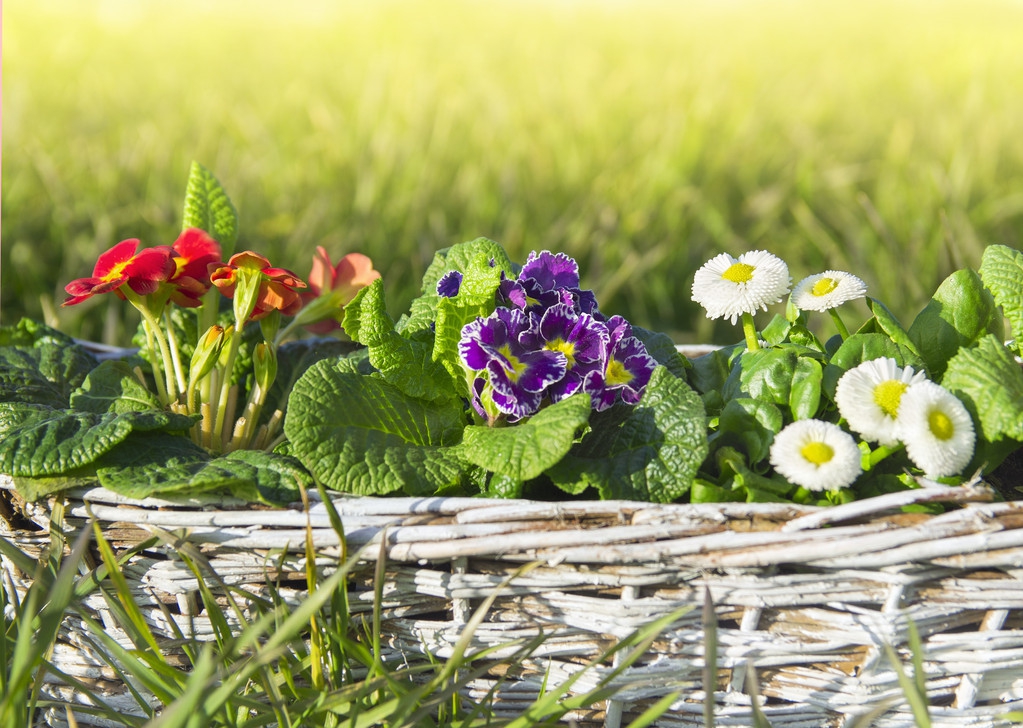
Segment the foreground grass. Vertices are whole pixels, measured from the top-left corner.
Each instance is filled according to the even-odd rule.
[[[453,0],[363,4],[303,3],[303,12],[266,2],[206,5],[43,0],[8,4],[4,11],[4,73],[2,321],[9,324],[28,313],[84,337],[125,342],[122,306],[55,310],[66,281],[89,273],[97,253],[122,238],[139,237],[147,244],[170,243],[180,224],[180,202],[190,160],[202,161],[223,181],[242,214],[242,243],[305,275],[314,245],[369,253],[384,273],[392,312],[403,311],[435,249],[481,235],[497,239],[519,260],[531,249],[550,248],[576,256],[603,309],[686,339],[732,341],[736,332],[711,326],[688,297],[694,269],[718,252],[764,247],[788,260],[795,278],[830,266],[855,271],[900,317],[912,317],[943,276],[960,265],[976,264],[985,243],[1020,245],[1023,238],[1023,59],[1023,5],[1006,1],[818,3],[808,2],[475,3]]]

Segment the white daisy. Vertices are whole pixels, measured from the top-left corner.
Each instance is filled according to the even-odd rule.
[[[902,396],[912,384],[926,380],[924,372],[915,373],[911,367],[900,368],[893,358],[880,358],[867,361],[846,372],[838,381],[835,398],[839,411],[852,430],[860,434],[865,440],[889,447],[896,445],[900,439],[896,430],[896,419],[899,413]]]
[[[809,419],[794,422],[785,427],[776,436],[770,450],[770,461],[776,472],[792,483],[816,491],[841,489],[853,483],[862,471],[861,454],[853,437],[834,424],[818,420]]]
[[[897,422],[899,436],[905,444],[908,456],[929,478],[940,478],[958,474],[972,460],[975,444],[975,431],[972,419],[962,402],[943,387],[930,381],[923,381],[912,385],[903,395]]]
[[[867,289],[866,284],[860,279],[852,274],[840,271],[829,270],[822,273],[809,276],[800,281],[793,289],[792,302],[798,309],[821,312],[838,307],[844,303],[864,297]]]
[[[769,304],[780,302],[789,291],[791,282],[787,265],[780,259],[764,250],[742,253],[737,260],[725,252],[711,259],[696,272],[692,288],[692,299],[706,309],[708,319],[727,318],[734,324],[741,314],[754,314],[759,308],[766,311]]]

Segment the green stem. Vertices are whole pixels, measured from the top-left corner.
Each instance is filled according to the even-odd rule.
[[[880,445],[868,454],[863,456],[861,463],[864,471],[869,471],[879,463],[889,456],[903,449],[905,445],[900,442],[893,446],[888,446]]]
[[[847,339],[851,334],[835,308],[833,308],[828,310],[829,313],[840,335],[843,340]]]
[[[179,348],[174,328],[171,321],[169,310],[165,310],[164,317],[172,364],[177,386],[177,390],[181,392],[185,391],[187,386],[183,369],[180,360]]]
[[[241,341],[241,330],[236,327],[231,335],[228,353],[224,365],[221,369],[222,379],[220,393],[217,401],[216,414],[213,431],[214,442],[217,442],[222,434],[226,416],[227,405],[230,393],[232,375],[234,364]]]
[[[743,312],[742,317],[742,321],[744,334],[748,351],[756,351],[761,349],[757,332],[752,314]]]
[[[159,318],[151,309],[148,301],[125,285],[121,289],[124,293],[126,299],[140,312],[147,335],[147,342],[151,352],[153,349],[151,340],[155,337],[163,363],[162,372],[161,367],[155,356],[152,364],[158,388],[164,390],[159,396],[165,405],[177,400],[179,392],[176,380],[173,375],[173,360],[167,338],[160,325]],[[165,388],[160,385],[161,374],[165,380]]]

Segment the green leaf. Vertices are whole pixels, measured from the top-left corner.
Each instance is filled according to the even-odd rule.
[[[463,439],[457,451],[462,458],[487,470],[520,481],[529,480],[538,476],[563,458],[570,449],[578,431],[587,424],[591,411],[590,395],[576,394],[541,410],[526,421],[503,427],[492,427],[472,425],[465,428]]]
[[[564,459],[548,471],[555,484],[572,493],[585,484],[597,486],[602,499],[618,498],[656,502],[670,502],[684,495],[690,487],[697,470],[708,451],[704,408],[698,395],[663,366],[657,366],[640,402],[633,407],[619,406],[594,415],[591,419],[592,428]]]
[[[87,466],[63,475],[40,477],[35,478],[20,476],[12,478],[16,490],[27,502],[32,502],[56,493],[72,488],[94,486],[96,482],[95,467]]]
[[[993,334],[1001,339],[1004,333],[1003,320],[992,295],[984,286],[978,274],[970,269],[960,269],[944,280],[927,305],[910,326],[908,334],[923,360],[932,379],[940,380],[945,370],[946,364],[961,348],[970,346],[987,334]]]
[[[764,400],[748,398],[736,398],[728,402],[721,412],[717,431],[722,442],[740,442],[750,461],[755,463],[766,459],[775,435],[784,427],[784,419],[782,413],[777,406]]]
[[[227,456],[216,461],[221,467],[229,467],[247,476],[241,485],[231,485],[232,494],[247,501],[279,506],[284,506],[301,500],[301,488],[312,489],[315,484],[310,474],[296,458],[262,451],[240,450],[231,453]]]
[[[733,345],[733,346],[712,351],[691,361],[691,368],[688,373],[688,379],[691,386],[700,394],[709,415],[717,414],[724,405],[722,393],[731,370],[731,362],[734,356],[741,356],[740,352],[744,350],[744,345]]]
[[[716,452],[716,459],[724,481],[730,481],[732,489],[744,495],[746,502],[790,502],[789,494],[796,488],[780,477],[774,478],[764,476],[754,471],[740,453],[731,448],[722,448]]]
[[[225,260],[233,253],[238,234],[238,215],[231,201],[220,183],[208,169],[193,160],[191,167],[185,195],[183,214],[183,229],[195,227],[204,230],[219,243]]]
[[[0,471],[14,476],[40,477],[66,474],[93,462],[122,442],[133,432],[164,431],[185,431],[195,422],[193,417],[158,411],[95,414],[97,413],[35,408],[28,408],[19,413],[6,412],[3,418],[21,419],[20,423],[6,426],[0,444]]]
[[[0,346],[0,402],[18,402],[43,404],[58,408],[66,407],[72,392],[80,386],[87,375],[98,364],[97,359],[79,345],[55,342],[47,339],[39,339],[31,346]]]
[[[633,325],[632,334],[642,342],[648,353],[659,364],[663,365],[673,374],[677,377],[685,379],[692,365],[689,360],[679,352],[673,340],[664,333],[650,331]]]
[[[877,327],[895,343],[919,355],[916,346],[911,339],[908,333],[890,310],[878,300],[868,297],[867,300],[868,306],[873,316],[873,320]]]
[[[457,244],[437,251],[423,278],[421,292],[426,295],[435,295],[437,283],[449,271],[456,270],[463,273],[463,285],[466,281],[464,277],[482,259],[488,263],[493,260],[494,264],[492,268],[499,274],[503,272],[513,279],[516,275],[516,267],[500,244],[483,236],[473,240]]]
[[[794,345],[782,346],[743,353],[735,363],[727,381],[725,382],[723,396],[727,399],[746,396],[787,406],[791,403],[793,382],[797,375],[798,362],[803,358],[813,358],[821,355],[817,351]],[[807,376],[806,364],[799,375],[802,379]]]
[[[1013,336],[1017,339],[1023,339],[1023,252],[1003,245],[989,245],[983,253],[979,273],[984,284],[991,292],[995,301],[1001,308],[1010,325]]]
[[[0,326],[0,347],[12,346],[25,347],[29,348],[44,344],[55,344],[59,346],[70,346],[76,343],[74,339],[58,330],[28,318],[22,318],[15,326]]]
[[[803,356],[797,360],[792,379],[788,404],[794,420],[814,418],[820,408],[823,374],[823,368],[820,362],[811,357]]]
[[[489,479],[485,492],[482,494],[487,497],[491,497],[513,499],[522,497],[524,488],[524,482],[507,475],[496,473]]]
[[[387,313],[381,278],[361,290],[345,308],[343,328],[352,339],[367,346],[371,363],[385,379],[410,397],[437,401],[454,398],[457,391],[451,377],[443,365],[433,360],[434,334],[426,329],[413,331],[408,338],[395,330],[393,322]]]
[[[325,359],[343,359],[354,353],[356,344],[334,338],[310,338],[286,343],[277,349],[277,374],[267,396],[262,412],[261,420],[269,419],[276,409],[286,412],[288,396],[295,383],[308,368],[318,361]],[[366,351],[360,348],[361,356],[365,356]]]
[[[156,410],[162,408],[159,400],[137,378],[130,365],[121,360],[109,360],[103,362],[87,376],[81,387],[72,394],[70,400],[71,407],[77,410],[98,413],[112,412],[116,413],[138,411]]]
[[[161,432],[135,434],[103,457],[97,465],[97,475],[102,486],[131,498],[144,498],[154,494],[180,491],[199,492],[232,485],[237,476],[208,465],[210,458],[207,452],[187,438]]]
[[[961,349],[949,362],[941,384],[960,399],[972,414],[984,439],[990,443],[1005,438],[1023,441],[1023,370],[1003,344],[995,337],[990,335],[981,339],[974,347]]]
[[[365,495],[386,493],[400,490],[413,495],[431,494],[441,488],[459,483],[462,477],[462,463],[449,448],[460,441],[465,422],[462,404],[455,400],[432,402],[410,397],[393,385],[375,376],[365,376],[342,370],[331,361],[325,360],[311,366],[295,385],[289,403],[284,430],[292,445],[293,453],[317,479],[333,489]]]

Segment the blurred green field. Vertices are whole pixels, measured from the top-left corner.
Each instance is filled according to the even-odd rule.
[[[735,342],[741,334],[727,325],[712,325],[689,299],[693,271],[716,253],[765,248],[786,259],[795,278],[830,267],[853,271],[901,318],[912,317],[943,277],[960,265],[975,265],[988,242],[1022,247],[1023,219],[1023,3],[1008,0],[844,2],[734,0],[689,2],[396,0],[376,3],[111,0],[11,0],[3,5],[2,323],[28,315],[45,319],[76,335],[124,343],[125,305],[113,299],[60,310],[65,282],[89,274],[97,254],[122,238],[139,237],[147,244],[171,243],[179,229],[184,185],[193,158],[210,168],[225,185],[241,214],[241,244],[305,275],[315,246],[368,253],[383,273],[393,315],[405,310],[435,249],[481,235],[498,240],[519,260],[531,249],[561,250],[576,257],[603,310],[684,340]]]

